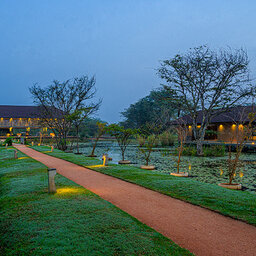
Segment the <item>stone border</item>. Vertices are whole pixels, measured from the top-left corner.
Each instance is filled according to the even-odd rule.
[[[177,173],[169,173],[172,175],[178,177],[188,177],[188,172],[181,172]]]
[[[219,183],[218,185],[224,188],[226,188],[234,190],[241,190],[242,189],[242,185],[240,184],[233,184],[223,183]]]
[[[142,169],[149,170],[155,170],[155,166],[147,165],[143,165],[139,167]]]

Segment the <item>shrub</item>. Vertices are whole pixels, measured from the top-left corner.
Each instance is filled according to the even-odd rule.
[[[173,146],[176,140],[176,136],[172,133],[168,131],[167,131],[163,132],[163,133],[159,135],[159,139],[162,146]]]
[[[225,146],[223,145],[212,145],[210,146],[206,146],[203,148],[204,156],[208,157],[209,156],[213,156],[220,157],[225,155]]]
[[[6,145],[11,146],[12,146],[12,138],[8,137],[10,138],[8,138],[4,141],[4,145],[8,144]]]
[[[197,155],[197,151],[195,146],[185,146],[183,150],[183,155],[186,156],[195,156]]]
[[[225,146],[223,145],[204,145],[203,148],[203,152],[204,152],[203,156],[207,157],[211,156],[220,157],[225,155]],[[197,152],[196,147],[197,146],[192,145],[184,147],[183,155],[188,156],[197,156]]]

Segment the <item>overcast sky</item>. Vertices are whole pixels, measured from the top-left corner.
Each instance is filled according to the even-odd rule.
[[[0,0],[0,75],[1,97],[0,104],[11,105],[33,105],[28,87],[36,83],[42,86],[47,86],[55,79],[61,81],[83,75],[96,75],[97,96],[103,98],[103,103],[97,117],[110,122],[120,121],[120,112],[139,99],[147,95],[151,90],[160,86],[160,81],[157,77],[155,69],[159,66],[159,61],[185,51],[192,47],[207,44],[213,48],[230,46],[234,48],[246,48],[251,61],[250,66],[253,75],[255,76],[256,62],[255,58],[256,46],[256,1],[211,0],[111,0]]]

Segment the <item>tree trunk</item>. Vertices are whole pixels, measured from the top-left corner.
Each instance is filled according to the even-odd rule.
[[[197,155],[199,156],[203,156],[203,144],[205,133],[206,127],[202,127],[199,129],[201,129],[198,134],[197,145]]]
[[[181,141],[181,145],[180,145],[178,158],[177,167],[177,173],[179,173],[180,167],[179,169],[180,165],[181,157],[183,149],[183,141]]]
[[[98,141],[100,137],[97,137],[94,144],[91,154],[91,156],[94,156],[94,154],[96,147]]]
[[[77,125],[76,129],[76,133],[77,145],[77,153],[79,153],[79,128]]]
[[[197,140],[197,155],[199,156],[203,156],[203,146],[202,139],[201,138]]]
[[[124,157],[124,151],[122,151],[122,160],[124,161],[125,160]]]

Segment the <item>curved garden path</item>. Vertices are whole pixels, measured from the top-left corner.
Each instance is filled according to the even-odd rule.
[[[41,153],[22,145],[15,145],[16,148],[29,156],[51,168],[56,168],[57,172],[98,195],[136,218],[169,238],[182,247],[186,248],[195,254],[205,256],[211,255],[215,256],[220,255],[227,256],[244,255],[251,256],[256,255],[256,227],[221,215],[211,211],[170,197],[134,184],[129,183],[113,177],[96,172],[69,162]]]

